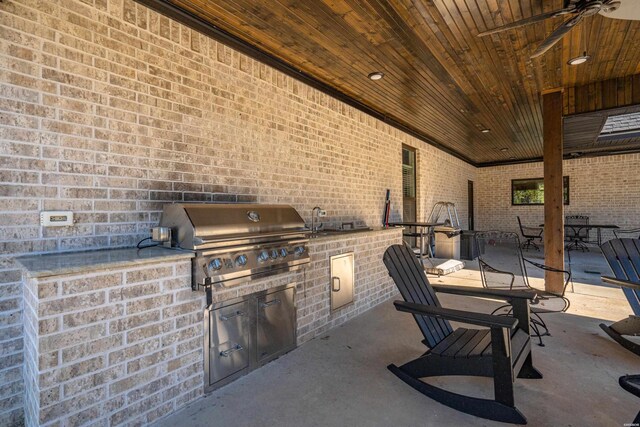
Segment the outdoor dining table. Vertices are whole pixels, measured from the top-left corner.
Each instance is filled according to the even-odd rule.
[[[424,265],[424,256],[425,248],[424,246],[425,238],[428,238],[427,250],[429,259],[434,257],[430,242],[434,231],[434,227],[444,225],[444,222],[435,223],[410,221],[406,222],[391,222],[387,225],[392,226],[412,227],[416,229],[416,233],[402,233],[406,236],[413,237],[419,237],[420,241],[419,251],[420,263]]]
[[[565,230],[570,227],[576,236],[577,236],[581,230],[586,229],[588,230],[595,229],[597,230],[597,243],[599,247],[602,244],[601,239],[601,229],[619,229],[619,226],[611,224],[569,224],[565,223],[564,226]],[[540,224],[539,227],[544,227],[544,224]]]

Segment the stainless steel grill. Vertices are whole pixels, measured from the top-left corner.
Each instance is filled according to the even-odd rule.
[[[308,251],[308,234],[303,220],[293,207],[285,205],[231,204],[166,204],[159,224],[172,230],[172,246],[195,251],[196,255],[192,265],[192,286],[195,291],[200,287],[220,286],[229,287],[257,278],[299,269],[310,262]]]

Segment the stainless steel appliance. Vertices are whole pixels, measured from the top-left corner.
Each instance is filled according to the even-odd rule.
[[[332,312],[353,303],[354,296],[353,292],[355,279],[354,258],[354,252],[347,253],[330,257],[330,275],[331,281],[330,306]]]
[[[228,383],[239,377],[295,348],[297,335],[296,330],[295,284],[291,284],[211,305],[205,313],[205,390],[209,391]]]
[[[171,204],[164,207],[160,225],[170,230],[171,246],[196,251],[192,263],[192,289],[205,289],[207,296],[207,305],[204,318],[205,389],[212,390],[295,348],[297,335],[295,297],[295,283],[214,304],[212,294],[214,287],[231,287],[259,278],[304,268],[310,261],[308,250],[308,232],[302,219],[295,209],[285,205],[231,204]]]
[[[229,287],[257,278],[302,268],[311,261],[308,252],[308,233],[303,220],[293,207],[286,205],[232,204],[166,204],[159,225],[171,229],[171,246],[195,251],[196,255],[192,264],[192,287],[195,291],[200,287],[220,286]]]

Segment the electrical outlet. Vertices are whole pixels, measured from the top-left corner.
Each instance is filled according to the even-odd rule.
[[[40,225],[49,227],[56,226],[71,226],[74,224],[73,219],[73,212],[69,211],[40,211]]]

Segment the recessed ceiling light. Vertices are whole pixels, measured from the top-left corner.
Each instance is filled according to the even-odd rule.
[[[480,131],[483,133],[489,133],[490,131],[490,129],[486,128],[485,128]]]
[[[569,65],[574,66],[582,64],[586,62],[590,59],[590,56],[585,52],[583,52],[583,54],[579,56],[570,59],[567,63]]]
[[[368,75],[368,78],[375,81],[378,80],[382,79],[384,77],[384,73],[380,72],[373,72]]]
[[[517,157],[513,157],[513,156],[508,159],[513,160],[517,159],[515,158]]]
[[[508,148],[505,147],[500,149],[501,152],[505,152],[508,151]]]

